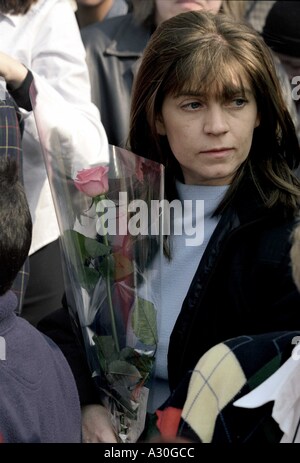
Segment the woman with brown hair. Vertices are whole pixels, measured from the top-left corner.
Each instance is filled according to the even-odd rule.
[[[190,374],[188,407],[184,407],[181,417],[180,434],[204,442],[254,442],[268,436],[266,428],[271,432],[270,410],[262,409],[256,416],[239,415],[232,406],[235,395],[241,395],[273,372],[268,369],[273,360],[275,369],[292,350],[292,340],[300,326],[299,308],[300,296],[293,281],[289,255],[291,244],[290,236],[298,216],[300,193],[300,183],[295,173],[300,161],[298,143],[294,125],[284,102],[272,55],[262,38],[250,27],[224,16],[192,12],[173,17],[155,30],[146,48],[136,79],[133,93],[128,147],[136,153],[162,163],[165,167],[166,198],[170,201],[179,197],[180,201],[204,199],[204,239],[201,245],[190,249],[179,236],[166,236],[166,253],[160,278],[162,290],[161,317],[156,373],[160,384],[164,379],[170,388],[171,398],[167,404],[174,407],[174,398],[184,379]],[[154,382],[153,391],[156,405],[163,402],[163,387],[155,388]],[[270,439],[278,440],[281,430],[276,430]]]

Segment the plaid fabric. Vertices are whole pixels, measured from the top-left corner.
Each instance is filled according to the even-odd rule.
[[[233,406],[233,402],[253,389],[264,381],[276,371],[289,357],[293,347],[292,342],[293,337],[299,335],[299,331],[293,332],[281,332],[250,336],[242,336],[228,340],[215,346],[201,357],[194,370],[189,372],[167,401],[156,411],[156,418],[149,419],[149,428],[145,432],[146,437],[160,434],[165,440],[181,436],[194,442],[222,444],[239,443],[279,443],[282,436],[282,432],[272,416],[273,402],[268,403],[261,407],[254,409],[245,409]]]
[[[0,86],[0,156],[9,157],[17,161],[19,168],[19,178],[22,183],[23,181],[22,158],[22,149],[21,145],[22,141],[22,128],[21,115],[15,102],[9,94]],[[23,267],[19,272],[15,280],[12,288],[18,297],[19,305],[18,303],[17,313],[20,313],[28,280],[29,272],[29,262],[28,258]]]
[[[0,93],[0,156],[9,157],[16,160],[19,166],[19,175],[22,180],[22,146],[21,148],[22,136],[20,122],[20,114],[14,101],[6,91],[4,95]]]

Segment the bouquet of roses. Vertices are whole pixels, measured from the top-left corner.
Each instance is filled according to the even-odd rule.
[[[162,184],[163,173],[161,165],[138,156],[126,150],[109,145],[106,162],[88,163],[89,155],[76,156],[76,163],[72,161],[72,152],[64,153],[65,147],[60,146],[60,138],[53,130],[51,137],[43,136],[43,115],[35,114],[44,154],[46,166],[59,224],[64,261],[64,273],[68,306],[75,325],[81,329],[91,373],[98,387],[102,401],[109,411],[116,434],[120,442],[136,442],[144,427],[147,405],[148,387],[153,369],[157,344],[157,309],[154,302],[159,297],[157,284],[153,295],[152,281],[159,278],[159,268],[162,251],[160,208],[163,191]]]

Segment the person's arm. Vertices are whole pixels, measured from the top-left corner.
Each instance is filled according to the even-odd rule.
[[[4,79],[7,89],[9,93],[13,98],[19,107],[24,109],[27,111],[31,111],[32,109],[30,98],[30,87],[33,80],[33,76],[31,72],[21,63],[10,56],[0,51],[0,76]]]
[[[28,73],[28,69],[21,63],[10,56],[4,53],[0,52],[0,75],[6,82],[9,91],[13,91],[17,89],[21,86],[25,79]]]
[[[69,4],[55,0],[44,4],[32,18],[25,23],[24,30],[20,28],[19,35],[28,40],[30,30],[29,52],[16,49],[11,53],[15,58],[6,54],[0,54],[0,74],[7,82],[9,91],[14,91],[20,87],[25,80],[29,69],[34,77],[30,88],[30,98],[34,115],[23,112],[26,119],[24,138],[24,144],[29,143],[28,156],[35,156],[33,149],[35,144],[36,150],[40,150],[40,140],[36,130],[36,122],[45,149],[51,152],[52,148],[57,151],[57,143],[68,168],[75,162],[81,167],[86,167],[87,162],[92,163],[107,162],[108,156],[107,137],[100,119],[99,111],[91,101],[91,91],[88,71],[85,59],[85,52],[76,20]],[[21,56],[19,60],[15,57]]]
[[[99,404],[92,404],[90,405],[86,405],[82,407],[82,441],[85,443],[117,443],[115,435],[113,431],[109,415],[105,407]]]

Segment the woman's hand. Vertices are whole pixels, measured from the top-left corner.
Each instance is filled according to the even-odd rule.
[[[0,52],[0,77],[3,77],[7,84],[14,90],[21,86],[22,82],[24,81],[28,72],[27,68],[21,63],[10,56],[4,53]]]
[[[90,405],[82,406],[82,439],[83,443],[118,443],[114,432],[112,428],[111,420],[107,411],[103,405],[94,404]]]

